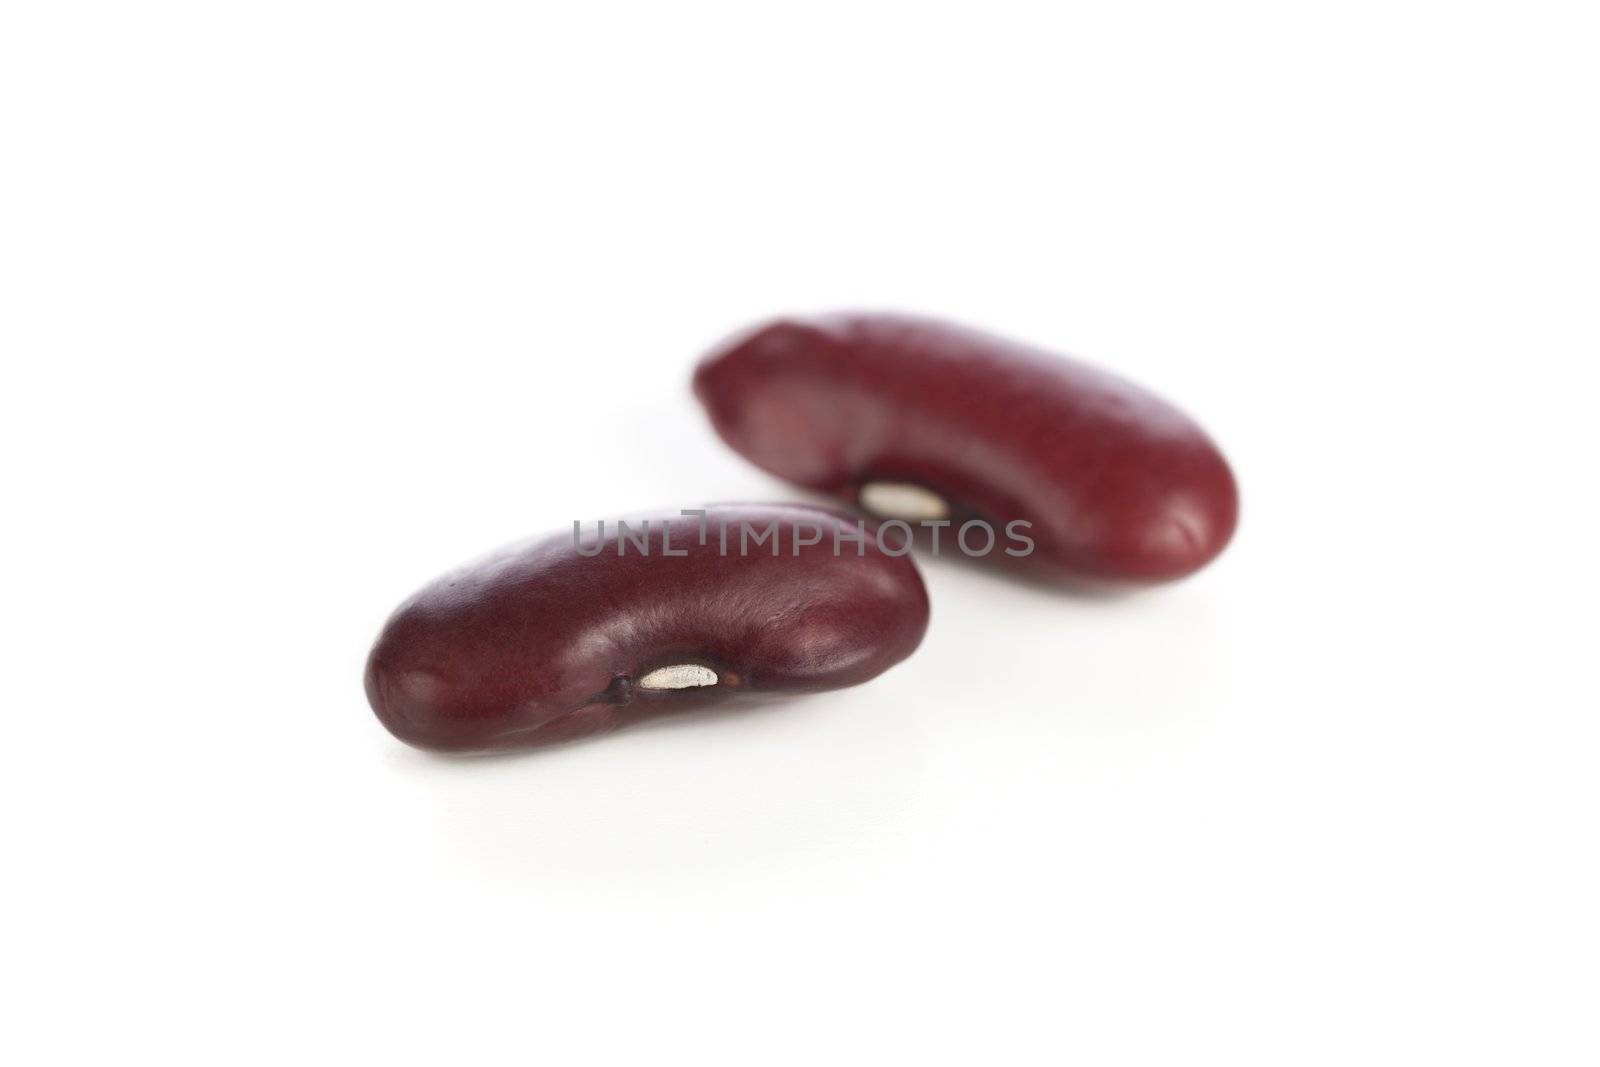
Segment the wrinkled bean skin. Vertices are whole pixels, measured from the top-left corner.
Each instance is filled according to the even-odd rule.
[[[862,485],[875,482],[914,483],[946,500],[954,525],[980,518],[1001,531],[1013,519],[1031,522],[1032,553],[1013,562],[1036,576],[1076,584],[1111,587],[1178,579],[1205,565],[1226,546],[1237,522],[1238,494],[1228,463],[1207,435],[1183,413],[1138,386],[1098,369],[1014,342],[934,320],[884,313],[780,319],[736,337],[708,355],[696,371],[694,388],[721,437],[739,453],[773,474],[858,505]]]
[[[862,550],[846,538],[834,555],[834,529],[855,535],[857,519],[832,510],[798,505],[736,505],[707,508],[704,546],[697,516],[651,517],[649,555],[640,555],[635,543],[620,545],[615,524],[607,521],[602,542],[594,520],[582,524],[582,555],[571,530],[502,550],[434,581],[401,605],[384,627],[370,655],[365,680],[370,703],[382,723],[399,739],[426,749],[459,752],[528,748],[611,730],[659,714],[719,704],[735,706],[785,694],[826,690],[866,682],[910,654],[920,642],[928,622],[928,597],[911,558],[885,554],[868,522]],[[684,689],[643,689],[639,681],[660,668],[688,663],[715,671],[716,684]],[[774,557],[770,539],[740,555],[741,524],[750,524],[752,539],[776,522],[780,554]],[[719,555],[722,529],[728,530],[728,555]],[[664,522],[667,548],[684,555],[662,555]],[[816,533],[821,542],[794,547]]]

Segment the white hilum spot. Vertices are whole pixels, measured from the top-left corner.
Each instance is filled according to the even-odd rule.
[[[640,678],[638,686],[643,689],[659,690],[668,689],[681,689],[717,685],[718,675],[708,668],[697,664],[683,664],[657,668]]]
[[[949,518],[950,508],[942,496],[914,483],[870,482],[862,485],[859,491],[859,499],[862,506],[880,517],[914,522]]]

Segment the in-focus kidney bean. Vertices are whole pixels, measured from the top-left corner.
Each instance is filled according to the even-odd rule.
[[[1215,557],[1230,540],[1238,516],[1236,481],[1220,451],[1196,423],[1165,401],[1110,373],[1024,345],[936,320],[882,313],[779,319],[735,338],[711,353],[696,370],[694,388],[723,439],[763,469],[800,485],[838,496],[881,517],[952,522],[945,544],[963,523],[979,519],[999,531],[1022,519],[1033,550],[1022,557],[995,554],[1051,578],[1099,585],[1166,581],[1191,573]]]
[[[854,685],[869,680],[913,652],[926,630],[929,608],[922,582],[909,556],[884,551],[872,526],[832,510],[798,505],[737,505],[707,508],[705,514],[651,518],[646,538],[636,520],[625,531],[608,521],[601,536],[598,522],[503,550],[436,580],[405,602],[390,618],[370,654],[365,680],[370,703],[384,725],[404,742],[439,751],[475,751],[532,747],[610,730],[660,713]]]

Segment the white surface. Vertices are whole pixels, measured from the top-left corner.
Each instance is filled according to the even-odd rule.
[[[7,491],[4,1029],[7,1063],[695,1063],[1594,1064],[1597,1040],[1596,675],[1597,37],[1593,4],[569,4],[77,4],[9,3],[0,18],[0,346]],[[1192,409],[1231,452],[1244,490],[1244,522],[1230,552],[1195,581],[1123,600],[1066,599],[942,561],[925,567],[936,619],[920,653],[871,685],[770,712],[659,725],[564,750],[486,762],[433,759],[393,742],[366,710],[359,677],[368,644],[391,607],[437,571],[521,535],[650,508],[793,496],[718,444],[686,390],[692,360],[729,331],[774,312],[854,306],[927,311],[1087,355]]]

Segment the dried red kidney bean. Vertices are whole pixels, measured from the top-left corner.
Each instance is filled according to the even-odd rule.
[[[870,522],[858,545],[858,518],[800,504],[709,507],[705,517],[652,517],[647,540],[634,520],[625,536],[613,523],[584,525],[581,543],[572,531],[511,547],[436,580],[404,603],[389,620],[371,653],[365,674],[369,702],[388,730],[411,744],[435,750],[474,751],[532,747],[613,729],[651,716],[719,703],[746,703],[763,696],[832,689],[864,682],[908,656],[924,636],[930,609],[922,582],[910,557],[885,553]]]
[[[1227,462],[1210,438],[1182,412],[1130,382],[1090,366],[994,336],[928,319],[882,313],[780,319],[737,337],[710,354],[695,372],[695,390],[725,442],[759,466],[794,483],[843,498],[884,518],[951,519],[946,546],[963,523],[980,519],[994,527],[1002,547],[1027,548],[1005,537],[1008,524],[1022,519],[1034,548],[1015,563],[1050,578],[1113,584],[1165,581],[1191,573],[1218,555],[1233,534],[1238,512],[1237,488]]]

